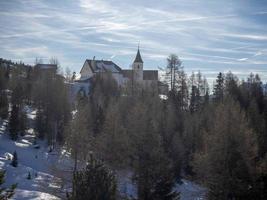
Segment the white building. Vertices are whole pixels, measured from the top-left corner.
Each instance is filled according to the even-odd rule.
[[[91,78],[98,73],[103,73],[107,72],[111,73],[113,77],[117,82],[119,86],[123,86],[130,82],[134,84],[138,83],[140,85],[146,88],[153,87],[157,86],[159,88],[159,92],[162,93],[162,91],[167,91],[168,87],[164,84],[158,80],[158,70],[143,70],[143,61],[140,52],[139,47],[134,61],[132,65],[132,69],[123,69],[116,64],[112,61],[90,59],[86,59],[80,72],[80,79],[75,82],[76,86],[75,87],[77,91],[77,85],[81,84],[81,87],[85,87],[84,83],[88,83],[89,88],[90,80]]]

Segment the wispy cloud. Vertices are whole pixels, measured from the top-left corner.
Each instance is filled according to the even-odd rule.
[[[130,0],[97,0],[63,1],[42,0],[38,1],[14,0],[14,1],[0,1],[0,43],[3,47],[0,53],[2,57],[28,60],[36,56],[44,57],[53,56],[58,56],[63,66],[69,66],[78,71],[85,58],[96,56],[100,58],[111,59],[124,66],[129,66],[135,56],[137,44],[140,40],[142,53],[146,67],[156,68],[165,65],[167,54],[176,53],[180,56],[188,70],[199,68],[207,73],[214,68],[223,71],[226,67],[239,71],[244,68],[263,67],[267,64],[266,53],[267,37],[266,33],[267,7],[265,3],[259,4],[249,3],[239,0],[233,2],[229,0],[223,2],[217,1],[194,1],[182,0],[176,1],[168,0],[164,3],[158,0],[150,0],[146,1],[138,0],[134,2]]]
[[[242,34],[228,33],[225,33],[221,34],[221,36],[228,37],[236,38],[245,39],[254,40],[263,41],[267,41],[267,35],[258,35],[246,34]]]

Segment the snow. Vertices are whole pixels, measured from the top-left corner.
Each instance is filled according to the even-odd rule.
[[[206,190],[205,188],[198,185],[190,181],[183,179],[182,180],[182,184],[177,183],[175,189],[175,191],[180,192],[181,198],[181,200],[204,200],[205,198]]]
[[[36,200],[57,200],[60,199],[50,194],[42,192],[37,191],[25,190],[20,189],[16,189],[16,192],[13,198],[15,200],[29,200],[27,199]]]
[[[60,199],[65,196],[65,193],[67,185],[63,185],[62,178],[60,177],[64,176],[71,171],[72,162],[67,154],[67,157],[59,151],[55,151],[53,154],[47,153],[47,146],[44,141],[37,141],[41,148],[35,149],[33,143],[34,139],[33,130],[29,129],[26,135],[19,138],[16,142],[11,140],[5,130],[6,123],[4,122],[0,127],[0,169],[4,169],[6,171],[5,186],[9,186],[12,184],[17,183],[18,185],[13,199],[44,199],[49,200]],[[5,156],[13,153],[16,149],[18,156],[18,167],[14,167],[10,165],[11,161]],[[34,119],[35,111],[27,110],[29,120],[30,119]],[[29,181],[27,178],[29,171],[31,175],[31,179]],[[64,163],[64,167],[57,167],[63,163]]]
[[[135,184],[133,182],[131,176],[132,178],[133,173],[131,171],[123,170],[125,171],[121,171],[117,172],[118,188],[118,189],[123,197],[133,198],[133,199],[137,198],[137,188]]]
[[[180,192],[180,200],[205,200],[206,190],[206,188],[200,186],[190,181],[183,179],[182,178],[181,183],[177,183],[174,189],[174,191]],[[119,171],[117,176],[118,180],[118,188],[120,192],[121,195],[125,197],[125,196],[131,199],[132,198],[136,199],[137,197],[137,187],[132,181],[132,173],[129,171]]]

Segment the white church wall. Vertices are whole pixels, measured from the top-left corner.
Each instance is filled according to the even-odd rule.
[[[82,68],[81,73],[81,79],[85,79],[90,78],[93,76],[93,72],[92,72],[90,67],[88,63],[89,62],[85,62]]]
[[[121,86],[124,84],[124,78],[122,74],[120,73],[112,73],[113,78],[117,81],[118,85]]]

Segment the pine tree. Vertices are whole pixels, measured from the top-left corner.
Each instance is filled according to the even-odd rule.
[[[122,118],[123,113],[121,109],[120,108],[121,102],[117,102],[114,100],[112,101],[111,101],[109,106],[107,110],[106,118],[102,132],[97,139],[97,150],[99,151],[100,157],[104,159],[107,162],[113,167],[121,167],[126,165],[124,164],[128,164],[129,159],[128,157],[129,147],[128,142],[129,144],[129,135],[127,135],[127,132],[122,123],[123,119]]]
[[[36,113],[35,128],[35,129],[38,134],[37,136],[42,139],[44,139],[46,131],[47,131],[46,120],[45,121],[45,116],[41,109],[38,109]]]
[[[211,120],[207,129],[204,133],[204,150],[195,153],[194,166],[195,171],[200,178],[201,176],[209,189],[209,199],[246,199],[250,193],[250,186],[254,184],[255,168],[255,160],[257,156],[257,149],[256,134],[250,129],[246,118],[244,112],[240,112],[240,106],[230,99],[225,99],[225,103],[220,103],[215,110],[215,114],[210,116]]]
[[[31,174],[32,173],[28,172],[27,179],[30,180],[31,180]]]
[[[5,91],[1,91],[0,89],[0,118],[3,119],[7,119],[8,115],[8,102],[7,93]]]
[[[8,103],[7,92],[6,92],[8,80],[5,76],[5,74],[7,71],[6,67],[1,64],[3,63],[0,63],[0,118],[2,119],[6,119],[8,116]]]
[[[11,164],[13,167],[17,167],[18,165],[18,160],[17,153],[18,152],[14,151],[13,156],[11,163]]]
[[[128,114],[127,126],[128,133],[130,137],[129,149],[131,149],[130,154],[132,160],[135,176],[134,174],[134,179],[137,183],[138,199],[142,200],[163,199],[176,199],[177,194],[171,192],[175,184],[174,164],[170,157],[170,155],[166,153],[163,147],[163,139],[161,133],[161,129],[158,125],[160,120],[159,116],[161,107],[160,106],[160,102],[156,97],[152,98],[148,95],[146,99],[145,97],[140,101],[137,97],[137,101],[130,106],[132,106],[131,110]],[[173,145],[169,143],[170,146]]]
[[[90,112],[89,106],[86,102],[85,104],[81,103],[82,104],[78,105],[78,109],[74,116],[72,120],[66,129],[66,143],[74,159],[74,173],[77,169],[78,160],[86,161],[85,160],[87,159],[88,151],[92,150],[92,134],[93,136],[92,126],[89,120],[88,116]]]
[[[197,95],[198,91],[197,87],[193,85],[191,89],[190,105],[189,106],[190,112],[193,113],[196,111],[197,111],[198,107],[198,102],[197,102],[198,100],[198,96],[197,98],[198,94]]]
[[[72,200],[108,200],[115,200],[117,196],[116,197],[117,186],[115,176],[112,171],[109,170],[102,162],[95,159],[91,157],[90,161],[89,162],[84,170],[75,172],[73,176],[73,190],[71,196],[67,199]]]
[[[26,128],[27,130],[27,116],[25,111],[21,109],[19,111],[19,131],[21,136],[23,136],[25,133]]]
[[[220,72],[217,77],[215,86],[214,87],[214,91],[215,101],[217,101],[218,102],[223,100],[224,94],[224,77],[223,73]]]
[[[2,187],[2,185],[5,181],[4,179],[5,175],[5,171],[0,170],[0,200],[5,200],[9,199],[14,195],[16,187],[17,187],[17,184],[10,185],[12,186],[9,188]]]
[[[11,114],[9,122],[9,128],[10,136],[12,140],[17,140],[18,136],[19,128],[19,108],[18,106],[14,104],[12,107]]]

